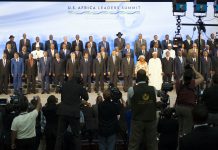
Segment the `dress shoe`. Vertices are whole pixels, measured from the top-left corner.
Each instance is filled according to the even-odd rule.
[[[44,94],[45,92],[43,90],[41,94]]]

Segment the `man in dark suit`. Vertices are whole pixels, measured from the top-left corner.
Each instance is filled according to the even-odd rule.
[[[202,50],[200,51],[204,50],[206,42],[205,41],[202,36],[201,34],[200,39],[200,46],[202,46],[200,48],[198,47],[198,49]],[[194,43],[198,44],[196,45],[199,46],[199,40],[199,39],[195,39],[197,40],[194,40]]]
[[[58,46],[56,41],[54,40],[53,39],[53,35],[51,35],[53,34],[49,35],[49,41],[48,39],[45,43],[45,50],[46,52],[49,48],[50,49],[52,43],[54,45],[54,49],[58,50]]]
[[[196,52],[192,52],[191,57],[189,58],[187,58],[187,62],[188,64],[192,64],[197,71],[198,69],[198,62],[197,53]]]
[[[162,53],[162,51],[159,47],[157,42],[155,42],[154,45],[154,47],[149,50],[149,59],[153,58],[153,55],[152,57],[153,52],[157,52],[157,57],[161,59]]]
[[[167,49],[168,48],[168,44],[169,44],[173,45],[173,41],[169,39],[169,35],[167,34],[166,33],[165,38],[166,39],[162,40],[162,45],[161,45],[163,50]]]
[[[36,50],[36,47],[39,47],[41,49],[39,50],[44,50],[44,47],[42,42],[40,42],[40,39],[37,35],[36,40],[37,41],[32,44],[32,51]]]
[[[116,56],[116,51],[114,51],[116,50],[112,51],[112,55],[109,57],[108,62],[108,68],[107,72],[108,70],[108,74],[110,77],[110,83],[112,83],[115,87],[117,86],[118,78],[117,76],[120,74],[120,62],[118,56]]]
[[[64,134],[62,133],[66,133],[68,126],[70,126],[71,132],[73,137],[72,138],[72,145],[75,146],[71,149],[75,150],[79,150],[81,149],[80,142],[80,108],[82,101],[83,100],[87,101],[89,97],[87,91],[81,85],[77,83],[76,79],[72,79],[64,84],[62,89],[61,96],[61,101],[60,106],[59,106],[57,111],[58,117],[58,122],[57,137],[56,141],[55,150],[61,150],[63,146]]]
[[[0,94],[5,93],[7,96],[8,92],[8,85],[10,70],[10,60],[7,59],[7,57],[6,53],[3,53],[3,56],[1,60],[0,61]]]
[[[212,62],[210,57],[208,57],[208,52],[206,51],[203,52],[203,57],[201,59],[201,73],[204,77],[204,81],[206,82],[206,87],[207,87],[209,83],[209,79],[211,79],[212,73]]]
[[[15,58],[11,59],[11,72],[13,79],[14,94],[15,93],[19,93],[21,92],[22,84],[22,77],[24,73],[24,63],[22,58],[19,58],[19,54],[16,52],[14,53],[14,57]]]
[[[79,51],[79,47],[77,45],[75,48],[74,54],[75,52],[75,54],[76,59],[79,63],[83,57],[83,55],[81,51]]]
[[[63,48],[70,50],[71,52],[71,44],[72,43],[68,42],[67,36],[64,36],[64,40],[61,44],[60,46],[60,50],[65,49]],[[63,45],[66,45],[66,47],[63,47]]]
[[[38,73],[37,61],[33,59],[33,53],[32,55],[30,52],[29,57],[25,62],[25,75],[27,78],[27,94],[34,93],[35,95],[36,91],[35,87],[36,85],[36,77]]]
[[[80,68],[79,63],[81,63],[77,60],[76,59],[75,53],[71,53],[71,58],[67,60],[66,69],[66,74],[68,78],[68,80],[70,80],[74,77],[75,77],[79,78],[80,76]]]
[[[122,63],[121,67],[122,66],[121,68],[122,74],[124,78],[124,84],[123,89],[126,93],[129,88],[130,87],[132,86],[134,74],[134,60],[131,56],[131,54],[129,51],[126,55],[126,57],[122,59]]]
[[[84,54],[84,58],[81,60],[80,65],[81,76],[83,80],[83,83],[85,87],[88,87],[88,92],[91,93],[91,72],[92,68],[90,67],[92,67],[90,58],[88,53],[86,51]]]
[[[173,58],[170,57],[170,53],[168,50],[166,53],[166,58],[165,56],[162,60],[162,70],[164,74],[163,77],[163,81],[166,82],[171,82],[172,80],[172,75],[174,75],[174,62]]]
[[[209,45],[210,49],[212,52],[213,56],[216,55],[216,48],[215,35],[214,33],[211,33],[210,37],[207,41],[207,45]],[[217,44],[218,44],[218,43],[217,42]]]
[[[147,44],[146,40],[142,38],[142,34],[141,33],[138,35],[138,39],[136,41],[135,39],[134,48],[134,52],[137,58],[138,58],[139,54],[138,54],[141,49],[142,44],[144,44],[146,48],[147,51]]]
[[[140,55],[138,56],[143,55],[144,56],[146,61],[148,61],[148,53],[145,46],[146,45],[142,45],[141,49],[138,54]],[[138,61],[138,58],[137,59]]]
[[[184,43],[184,49],[189,50],[190,48],[191,50],[193,46],[193,42],[190,36],[188,35],[186,35],[186,40],[182,43]]]
[[[150,43],[150,48],[153,48],[154,47],[154,43],[157,42],[159,47],[157,47],[161,49],[162,47],[161,48],[161,43],[158,39],[158,36],[156,35],[154,35],[154,41],[153,39]]]
[[[54,59],[52,67],[53,69],[53,75],[55,78],[54,82],[55,80],[56,91],[54,92],[58,93],[60,92],[60,88],[62,85],[64,81],[65,69],[65,64],[63,59],[61,59],[59,54],[57,52],[55,55],[55,59]]]
[[[77,45],[79,48],[79,50],[82,54],[84,49],[83,46],[83,41],[80,40],[80,36],[77,34],[75,38],[77,39],[73,41],[72,44],[72,52],[74,52]]]
[[[104,60],[102,58],[100,53],[97,53],[97,57],[93,62],[93,75],[95,78],[95,92],[98,93],[99,89],[99,81],[100,83],[101,91],[104,91],[104,75],[106,75],[106,68]]]
[[[10,35],[9,40],[6,44],[5,49],[7,48],[7,44],[11,44],[11,47],[12,51],[17,52],[17,48],[16,43],[14,40],[15,37],[12,35]]]
[[[134,58],[134,51],[130,48],[130,44],[128,43],[127,42],[126,47],[123,52],[123,57],[126,57],[126,54],[129,53],[131,54],[131,58],[135,59]]]
[[[94,48],[94,47],[91,46],[91,43],[86,43],[87,47],[84,52],[89,54],[89,58],[92,60],[93,58],[94,60],[96,56],[96,52]]]
[[[52,64],[50,56],[49,58],[48,55],[47,51],[44,51],[44,57],[40,58],[39,61],[39,72],[41,73],[42,87],[42,94],[44,94],[46,92],[48,95],[49,93],[50,88],[49,85],[50,87],[49,82],[49,76],[51,75],[52,69]]]
[[[47,49],[48,54],[48,58],[49,57],[53,60],[55,58],[55,54],[59,52],[57,51],[59,50],[55,49],[55,44],[51,43],[50,45],[50,49]]]
[[[89,41],[86,42],[85,46],[86,50],[88,48],[88,44],[90,44],[92,49],[96,52],[94,53],[97,53],[97,46],[96,42],[93,41],[93,36],[89,36]]]
[[[186,58],[182,56],[182,51],[180,50],[178,50],[178,55],[174,60],[174,68],[175,78],[176,80],[180,80],[183,75],[184,71],[184,67],[186,66]]]
[[[119,31],[116,35],[117,37],[118,38],[114,39],[114,47],[119,47],[117,48],[121,51],[125,48],[126,42],[125,44],[125,39],[123,38],[122,37],[123,34],[120,32]]]
[[[106,37],[104,36],[103,35],[102,40],[100,43],[99,41],[98,48],[99,53],[101,51],[101,47],[104,47],[105,48],[105,52],[107,52],[110,56],[110,47],[109,42],[106,41]]]
[[[6,46],[6,50],[5,48],[4,52],[7,56],[7,59],[11,60],[14,56],[15,51],[11,49],[11,45],[9,42]]]
[[[194,124],[194,129],[188,134],[182,137],[179,141],[179,150],[204,150],[208,149],[209,150],[213,150],[217,149],[218,145],[217,138],[218,140],[218,131],[217,127],[212,127],[208,126],[207,122],[208,116],[208,111],[206,107],[204,105],[198,104],[193,108],[192,113]]]
[[[212,56],[212,65],[214,74],[218,74],[218,51],[217,51],[214,56],[213,58]]]
[[[62,47],[59,53],[60,53],[60,58],[64,60],[66,62],[70,57],[70,49],[67,49],[67,45],[64,43],[63,42]]]
[[[23,45],[22,50],[21,52],[20,50],[19,57],[23,58],[23,59],[25,63],[25,60],[29,58],[29,51],[28,53],[27,48],[28,47],[24,46]]]
[[[23,51],[22,50],[22,47],[25,46],[26,46],[28,52],[31,52],[31,44],[30,40],[26,38],[26,33],[23,34],[23,39],[20,40],[19,47],[19,52]]]

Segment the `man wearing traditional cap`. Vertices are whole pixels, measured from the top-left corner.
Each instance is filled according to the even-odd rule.
[[[120,32],[119,31],[116,35],[117,37],[114,41],[114,47],[118,47],[120,49],[118,50],[123,50],[124,49],[126,44],[125,43],[125,39],[123,38],[122,37],[123,34]]]
[[[145,59],[145,56],[144,55],[140,55],[136,64],[135,69],[135,73],[136,75],[138,71],[141,70],[141,69],[145,71],[148,76],[148,67],[147,63]]]
[[[11,50],[15,52],[17,52],[17,49],[16,42],[14,42],[14,38],[16,38],[12,35],[10,35],[9,40],[6,44],[5,49],[7,48],[7,44],[11,44]]]
[[[168,44],[168,49],[163,50],[162,58],[165,58],[166,56],[166,52],[169,51],[170,55],[171,58],[175,59],[176,55],[175,54],[175,50],[172,49],[172,44]]]

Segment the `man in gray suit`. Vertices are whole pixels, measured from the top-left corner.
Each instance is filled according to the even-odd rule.
[[[116,88],[118,80],[118,79],[117,75],[118,76],[119,73],[120,75],[120,62],[118,56],[116,56],[116,51],[114,51],[116,50],[112,51],[112,55],[109,57],[108,62],[108,74],[110,77],[110,83],[114,83],[113,84]]]
[[[125,39],[123,38],[121,38],[123,34],[120,32],[119,31],[116,35],[117,37],[118,38],[114,39],[114,47],[118,47],[120,49],[118,50],[123,50],[124,49],[126,44],[125,43]]]
[[[68,80],[70,80],[74,77],[80,77],[79,61],[76,59],[76,57],[75,53],[71,53],[71,57],[72,58],[68,59],[66,66],[66,74],[68,78]]]
[[[147,51],[147,43],[145,39],[143,39],[141,32],[138,36],[138,38],[139,39],[135,40],[134,47],[134,52],[137,58],[138,58],[139,54],[138,54],[141,49],[141,46],[144,45],[145,45]]]
[[[93,75],[95,78],[95,92],[98,93],[99,89],[99,80],[100,82],[101,91],[104,91],[104,75],[106,75],[106,70],[105,61],[102,59],[101,54],[102,53],[97,53],[97,57],[93,62]]]
[[[184,71],[184,67],[186,66],[186,58],[182,56],[182,51],[180,50],[178,50],[178,55],[174,60],[174,70],[175,78],[176,80],[180,80],[183,75]]]
[[[129,51],[126,55],[126,57],[122,59],[122,64],[121,66],[122,74],[124,78],[124,85],[123,89],[126,93],[128,89],[130,89],[128,88],[132,86],[134,73],[134,61],[132,57],[131,58],[131,54]]]
[[[84,58],[81,60],[80,65],[81,72],[81,76],[83,80],[83,85],[86,87],[88,87],[88,92],[91,93],[91,69],[92,71],[91,66],[91,61],[89,57],[89,55],[86,51],[84,54]]]
[[[43,95],[46,91],[47,94],[49,94],[50,87],[49,86],[49,76],[51,75],[52,69],[52,64],[50,56],[49,58],[48,55],[47,51],[44,51],[44,57],[40,58],[39,63],[39,72],[41,73],[42,87],[42,93]]]
[[[101,47],[104,47],[106,52],[110,55],[110,47],[109,42],[106,41],[106,37],[104,36],[103,35],[102,40],[100,43],[99,41],[98,48],[99,53],[101,51]]]

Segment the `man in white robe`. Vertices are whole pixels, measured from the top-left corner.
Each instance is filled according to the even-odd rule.
[[[161,61],[157,56],[157,52],[153,52],[153,54],[152,52],[153,58],[150,59],[148,63],[149,80],[149,84],[150,86],[154,86],[156,89],[157,90],[161,90],[162,82],[163,84],[162,76],[163,72],[162,74],[162,65]]]

